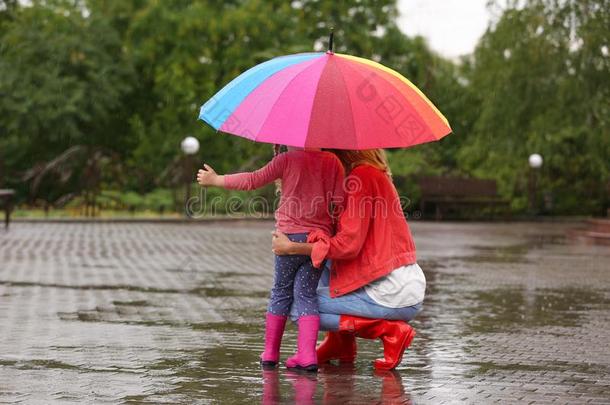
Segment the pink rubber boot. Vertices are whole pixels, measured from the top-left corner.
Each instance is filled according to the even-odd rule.
[[[316,345],[320,322],[319,316],[315,315],[307,315],[299,318],[298,323],[297,353],[286,361],[286,368],[292,368],[314,372],[318,370],[317,362]]]
[[[278,364],[281,342],[287,318],[286,316],[279,316],[268,312],[266,316],[265,345],[265,349],[261,356],[261,365],[264,367],[274,367]]]

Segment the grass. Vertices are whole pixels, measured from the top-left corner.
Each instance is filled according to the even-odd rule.
[[[55,209],[49,210],[48,215],[41,209],[17,209],[12,212],[12,218],[33,219],[52,219],[75,218],[89,218],[84,215],[82,210],[78,208],[69,208],[65,209]],[[134,211],[122,210],[102,210],[96,212],[95,218],[139,218],[143,219],[174,218],[182,218],[183,214],[176,212],[165,212],[161,215],[158,211],[150,210],[138,210]]]

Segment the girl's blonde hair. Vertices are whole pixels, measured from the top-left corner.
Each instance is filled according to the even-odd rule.
[[[332,152],[336,154],[341,161],[347,173],[351,172],[353,168],[361,164],[368,164],[379,169],[384,171],[387,175],[391,177],[391,170],[388,163],[386,154],[383,149],[371,149],[367,150],[333,150]]]

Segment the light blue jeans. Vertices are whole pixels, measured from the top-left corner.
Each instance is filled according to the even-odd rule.
[[[397,320],[410,321],[423,309],[423,302],[408,307],[396,308],[386,307],[377,303],[372,299],[368,295],[363,288],[339,297],[331,298],[329,290],[329,277],[330,261],[327,261],[320,279],[317,290],[318,303],[320,316],[320,326],[321,330],[334,331],[338,330],[339,326],[340,315],[349,315],[375,319]],[[294,304],[291,310],[291,320],[299,319]]]

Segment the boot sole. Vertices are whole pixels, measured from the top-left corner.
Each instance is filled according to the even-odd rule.
[[[278,364],[278,362],[270,361],[262,361],[261,359],[260,363],[261,367],[266,370],[273,369],[277,368]]]
[[[311,364],[313,365],[304,366],[298,365],[291,367],[287,367],[288,370],[295,370],[309,372],[317,372],[318,370],[318,365],[316,364]]]
[[[392,370],[396,368],[402,361],[403,356],[406,349],[412,342],[416,334],[415,330],[411,328],[410,333],[407,334],[401,345],[401,354],[398,359],[394,364],[389,364],[384,361],[375,360],[374,364],[374,368],[378,370]]]

